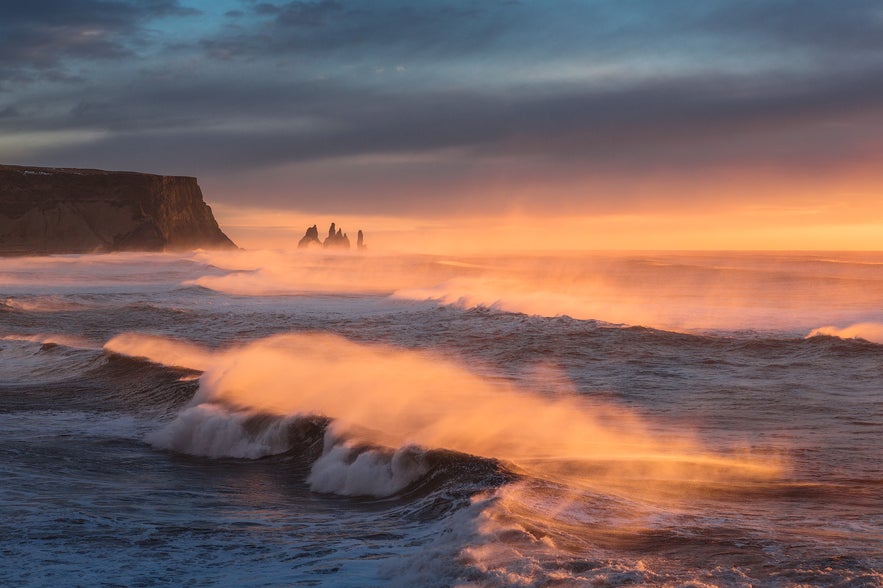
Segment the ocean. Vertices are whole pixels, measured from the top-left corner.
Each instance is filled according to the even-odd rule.
[[[178,254],[139,253],[0,258],[0,586],[841,586],[883,586],[883,253],[604,252],[457,256],[296,251],[201,251]]]

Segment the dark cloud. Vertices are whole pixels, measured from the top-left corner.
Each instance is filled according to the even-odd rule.
[[[315,2],[295,1],[280,3],[247,3],[252,15],[267,17],[248,30],[231,29],[225,34],[202,39],[201,46],[212,55],[233,58],[252,59],[266,57],[317,55],[327,59],[330,52],[343,55],[349,61],[382,56],[411,57],[467,54],[487,47],[505,30],[505,21],[501,17],[506,5],[498,2],[452,1],[413,3],[378,0],[369,4],[336,0],[320,0]]]
[[[321,166],[328,162],[413,155],[422,161],[373,173],[344,167],[334,181],[336,199],[353,205],[343,185],[351,180],[355,194],[365,177],[397,194],[392,182],[420,176],[442,185],[494,173],[515,177],[532,169],[589,177],[618,173],[627,178],[658,170],[684,175],[701,168],[772,167],[784,172],[837,168],[883,148],[878,130],[883,119],[883,9],[878,2],[855,0],[848,4],[810,0],[666,1],[617,0],[542,2],[443,0],[416,3],[390,0],[243,1],[238,9],[217,14],[216,27],[192,30],[172,43],[147,27],[152,18],[188,15],[182,4],[171,0],[149,2],[36,0],[13,7],[0,23],[0,80],[31,90],[7,93],[0,105],[0,132],[85,131],[91,142],[39,150],[23,163],[103,167],[222,177],[278,166]],[[127,72],[78,80],[64,66],[71,59],[131,62]],[[51,78],[70,82],[64,88],[41,92],[38,84]],[[148,46],[151,61],[125,61]]]
[[[643,0],[589,0],[578,2],[509,2],[502,0],[439,0],[417,3],[392,0],[374,0],[369,4],[352,0],[305,1],[244,3],[244,10],[261,17],[250,30],[235,29],[200,41],[211,54],[252,59],[263,56],[344,54],[350,61],[360,58],[358,52],[415,59],[474,56],[490,61],[510,63],[555,55],[595,59],[634,54],[652,57],[682,55],[698,63],[734,59],[772,62],[811,58],[877,53],[883,50],[883,22],[879,0],[854,0],[846,4],[820,0],[728,0],[647,2]]]
[[[20,111],[16,107],[8,106],[4,108],[0,108],[0,119],[13,119],[21,115]]]
[[[9,78],[28,71],[53,71],[66,59],[120,59],[133,55],[132,46],[143,40],[144,27],[147,22],[158,17],[196,15],[193,9],[182,7],[177,0],[152,0],[136,1],[106,0],[29,0],[25,2],[4,2],[0,22],[0,73]]]
[[[277,5],[265,2],[260,2],[262,3],[255,4],[253,8],[254,13],[258,15],[275,15],[281,12],[282,9]]]
[[[318,2],[289,2],[271,14],[276,14],[276,23],[286,27],[315,27],[325,25],[328,20],[340,14],[343,10],[343,5],[335,0],[322,0]]]
[[[135,158],[136,153],[157,166],[193,165],[213,173],[271,165],[366,155],[433,152],[443,149],[467,149],[476,157],[515,156],[577,163],[587,169],[614,168],[628,170],[687,162],[692,145],[694,161],[709,163],[734,159],[734,138],[743,140],[742,161],[805,152],[803,129],[834,121],[850,130],[849,121],[883,116],[883,70],[819,80],[742,77],[689,77],[645,83],[613,90],[567,87],[499,93],[472,90],[392,93],[380,89],[360,90],[330,83],[306,85],[280,83],[225,89],[216,84],[180,87],[129,87],[98,102],[80,102],[65,118],[72,128],[90,129],[102,126],[115,132],[107,139],[83,149],[96,158]],[[834,164],[848,154],[834,141],[813,147]],[[248,113],[279,122],[271,128],[251,125]],[[61,128],[63,120],[46,120],[46,129]]]
[[[816,54],[832,51],[839,54],[844,53],[854,56],[883,51],[883,5],[877,0],[851,0],[846,3],[831,2],[826,0],[745,0],[738,2],[720,2],[705,16],[696,20],[696,26],[703,28],[714,34],[736,35],[754,39],[764,39],[768,43],[780,46],[812,48]]]

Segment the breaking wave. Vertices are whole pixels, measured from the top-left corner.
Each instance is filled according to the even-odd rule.
[[[497,381],[489,381],[444,358],[385,346],[361,345],[329,334],[291,334],[269,337],[249,344],[213,352],[178,341],[126,333],[107,343],[107,350],[174,366],[203,370],[196,397],[175,419],[148,439],[158,447],[209,457],[257,458],[291,450],[289,427],[296,418],[319,417],[330,419],[322,450],[309,480],[317,489],[345,494],[384,495],[397,492],[425,473],[421,451],[448,450],[509,463],[512,470],[589,487],[650,496],[654,484],[664,485],[687,479],[694,483],[771,477],[779,473],[779,464],[736,452],[724,456],[706,450],[681,430],[662,437],[650,434],[640,416],[624,408],[590,401],[564,390],[544,396]],[[659,492],[653,499],[667,500],[666,492]]]
[[[818,336],[828,336],[837,337],[843,339],[862,339],[874,343],[883,344],[883,323],[858,323],[846,327],[840,328],[833,326],[825,326],[812,330],[807,336],[807,338]]]

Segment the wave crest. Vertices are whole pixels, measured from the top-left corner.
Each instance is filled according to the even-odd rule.
[[[134,358],[142,359],[165,366],[183,368],[199,371],[204,371],[212,364],[213,356],[210,351],[205,348],[195,344],[157,335],[137,333],[124,333],[114,337],[103,346],[105,351]]]
[[[323,454],[313,464],[307,480],[313,491],[350,496],[362,496],[366,495],[380,497],[390,496],[398,493],[428,473],[430,468],[425,458],[425,451],[413,445],[401,447],[393,451],[380,448],[363,448],[346,441],[339,441],[330,431],[326,433]]]
[[[833,326],[825,326],[812,330],[807,336],[807,338],[818,336],[828,336],[837,337],[843,339],[863,339],[872,343],[883,344],[883,323],[864,322],[866,323],[857,323],[846,327],[840,328]]]
[[[427,471],[413,449],[446,450],[507,462],[516,471],[580,485],[646,494],[652,483],[686,477],[709,481],[764,477],[778,474],[778,465],[746,456],[722,456],[709,453],[682,431],[653,435],[645,422],[632,411],[610,404],[604,404],[563,389],[544,394],[524,390],[499,379],[484,378],[447,359],[426,353],[375,345],[362,345],[330,334],[304,333],[278,335],[226,350],[212,351],[179,341],[139,335],[117,337],[105,347],[173,365],[204,369],[197,393],[187,408],[151,440],[159,447],[210,457],[254,458],[288,451],[292,446],[285,429],[295,418],[316,417],[328,419],[328,433],[334,440],[325,443],[310,479],[317,489],[344,494],[386,494],[399,491]],[[569,473],[561,471],[560,463],[581,463]],[[272,419],[254,427],[255,418]]]

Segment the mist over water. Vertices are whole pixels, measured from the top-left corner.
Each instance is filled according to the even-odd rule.
[[[205,584],[378,586],[717,585],[883,585],[882,451],[883,259],[873,254],[626,253],[456,257],[268,251],[3,258],[0,262],[0,474],[14,482],[0,490],[5,515],[0,530],[3,553],[25,564],[0,571],[2,583],[49,585],[76,570],[84,583]],[[109,545],[117,546],[100,562],[86,555]]]
[[[284,252],[224,253],[206,253],[206,261],[234,272],[198,278],[191,283],[233,295],[263,296],[314,293],[385,294],[403,300],[431,300],[467,308],[481,306],[545,317],[566,315],[574,318],[679,331],[726,330],[784,331],[803,334],[826,325],[883,324],[881,268],[873,254],[853,253],[826,254],[672,253],[623,254],[609,253],[467,257],[311,255],[292,256]]]

